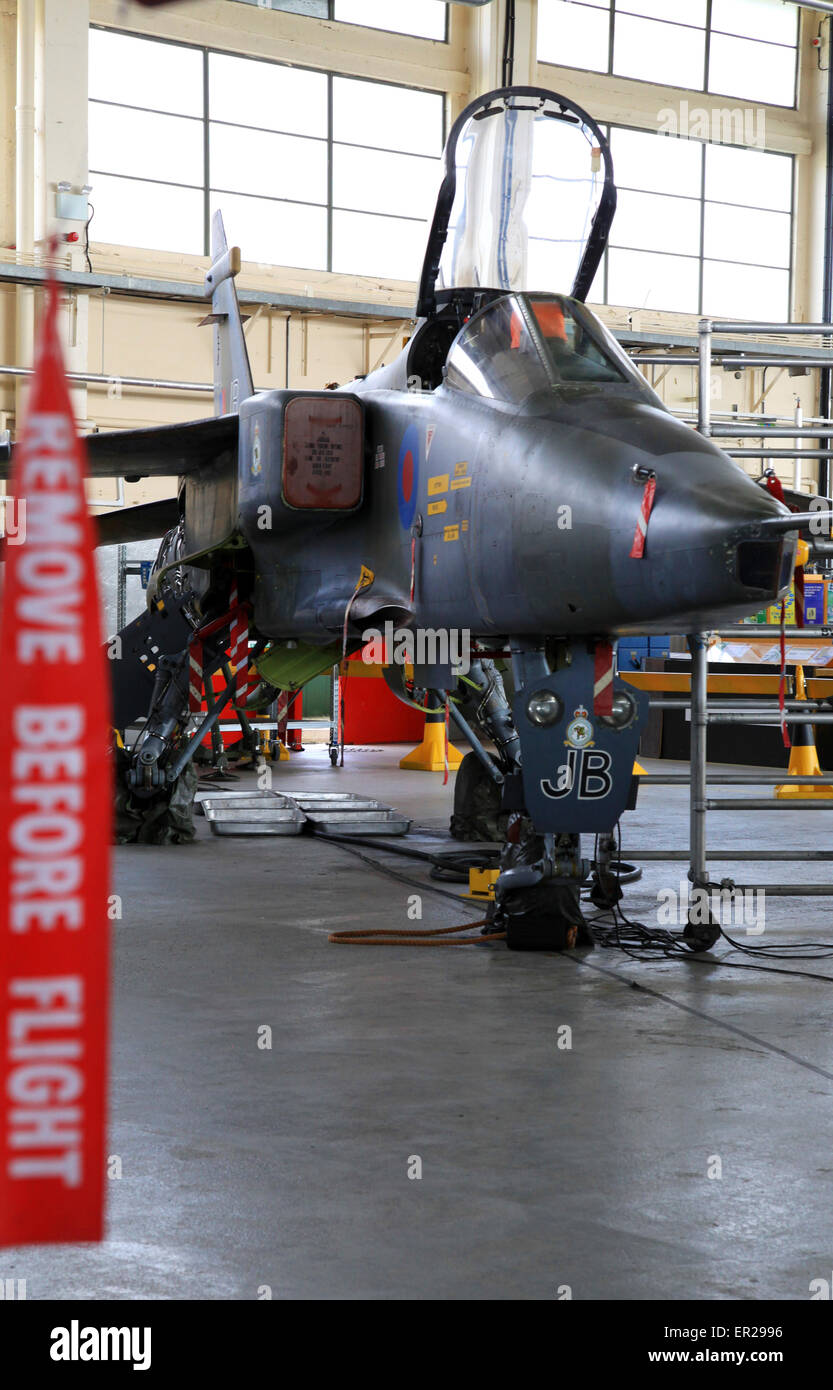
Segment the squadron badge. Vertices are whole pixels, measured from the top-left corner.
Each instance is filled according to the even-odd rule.
[[[593,746],[593,727],[589,720],[587,708],[580,706],[574,712],[574,718],[567,727],[565,745],[580,749]]]

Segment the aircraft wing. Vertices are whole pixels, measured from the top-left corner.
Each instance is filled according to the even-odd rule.
[[[171,529],[176,526],[179,518],[179,507],[177,498],[168,498],[145,504],[123,508],[95,516],[98,546],[125,544],[138,541],[159,540]]]
[[[179,424],[94,434],[86,438],[90,477],[135,477],[178,476],[196,472],[222,454],[236,449],[238,434],[238,415],[232,414]],[[9,478],[15,446],[0,442],[0,481]]]
[[[179,507],[177,498],[168,498],[137,506],[122,508],[106,513],[94,516],[97,546],[127,544],[138,541],[161,540],[168,530],[176,526],[179,518]],[[0,536],[0,563],[5,559],[5,539]]]

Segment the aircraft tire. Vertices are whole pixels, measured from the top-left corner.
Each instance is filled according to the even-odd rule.
[[[197,785],[197,770],[190,763],[171,788],[166,788],[152,799],[135,798],[122,775],[117,777],[115,802],[114,830],[116,843],[160,844],[189,842],[195,838],[194,814],[194,796]]]
[[[500,811],[501,789],[490,777],[475,753],[470,751],[464,757],[456,775],[454,795],[454,811],[451,819],[450,830],[452,837],[461,840],[493,841],[499,843],[504,842],[508,813]]]

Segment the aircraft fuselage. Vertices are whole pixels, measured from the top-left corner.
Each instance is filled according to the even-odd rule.
[[[477,635],[617,635],[623,632],[686,632],[731,621],[774,599],[791,578],[793,539],[760,542],[754,570],[736,535],[742,524],[781,514],[782,508],[717,447],[629,386],[586,385],[557,390],[518,407],[472,398],[447,386],[427,393],[375,388],[372,378],[349,389],[365,403],[367,453],[364,504],[352,515],[279,535],[249,527],[246,535],[256,562],[255,623],[264,635],[320,642],[337,631],[363,565],[374,572],[374,583],[361,602],[365,616],[384,610],[425,628],[467,628]],[[644,486],[644,469],[656,473],[656,496],[642,559],[630,557]],[[243,470],[251,446],[245,404],[241,421],[240,466]],[[266,503],[278,485],[269,461],[259,478]],[[268,395],[251,402],[253,418],[270,407]],[[413,541],[414,601],[410,601]]]

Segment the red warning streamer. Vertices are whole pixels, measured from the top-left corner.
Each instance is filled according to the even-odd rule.
[[[646,481],[632,546],[630,553],[630,558],[643,558],[645,551],[648,525],[653,507],[656,493],[656,477],[651,477]]]
[[[231,616],[230,637],[230,659],[235,672],[235,701],[239,704],[245,704],[248,688],[248,640],[249,628],[248,615],[245,607],[239,604],[237,586],[235,582],[231,588],[230,603]]]
[[[204,675],[203,670],[203,644],[199,638],[195,638],[191,643],[189,654],[189,711],[192,715],[199,716],[203,700]]]
[[[593,710],[595,715],[612,715],[614,686],[613,681],[613,669],[614,661],[613,648],[611,643],[596,643],[594,658],[594,687]]]
[[[37,351],[28,416],[16,457],[11,491],[25,502],[25,539],[7,550],[0,633],[7,696],[0,704],[0,855],[6,868],[0,898],[0,1245],[101,1240],[103,1231],[108,1011],[108,905],[112,794],[111,789],[109,680],[100,631],[93,534],[84,491],[85,451],[76,433],[58,337],[58,289],[52,281]]]
[[[797,628],[803,628],[805,624],[804,611],[805,607],[804,590],[804,571],[801,565],[795,567],[793,574],[793,583],[795,599],[795,620]],[[782,483],[771,468],[765,475],[765,486],[768,492],[782,504],[787,505],[785,500]],[[782,722],[782,734],[786,734],[786,725]],[[794,506],[790,506],[789,510],[795,513],[798,509]],[[786,746],[792,746],[787,737]]]

